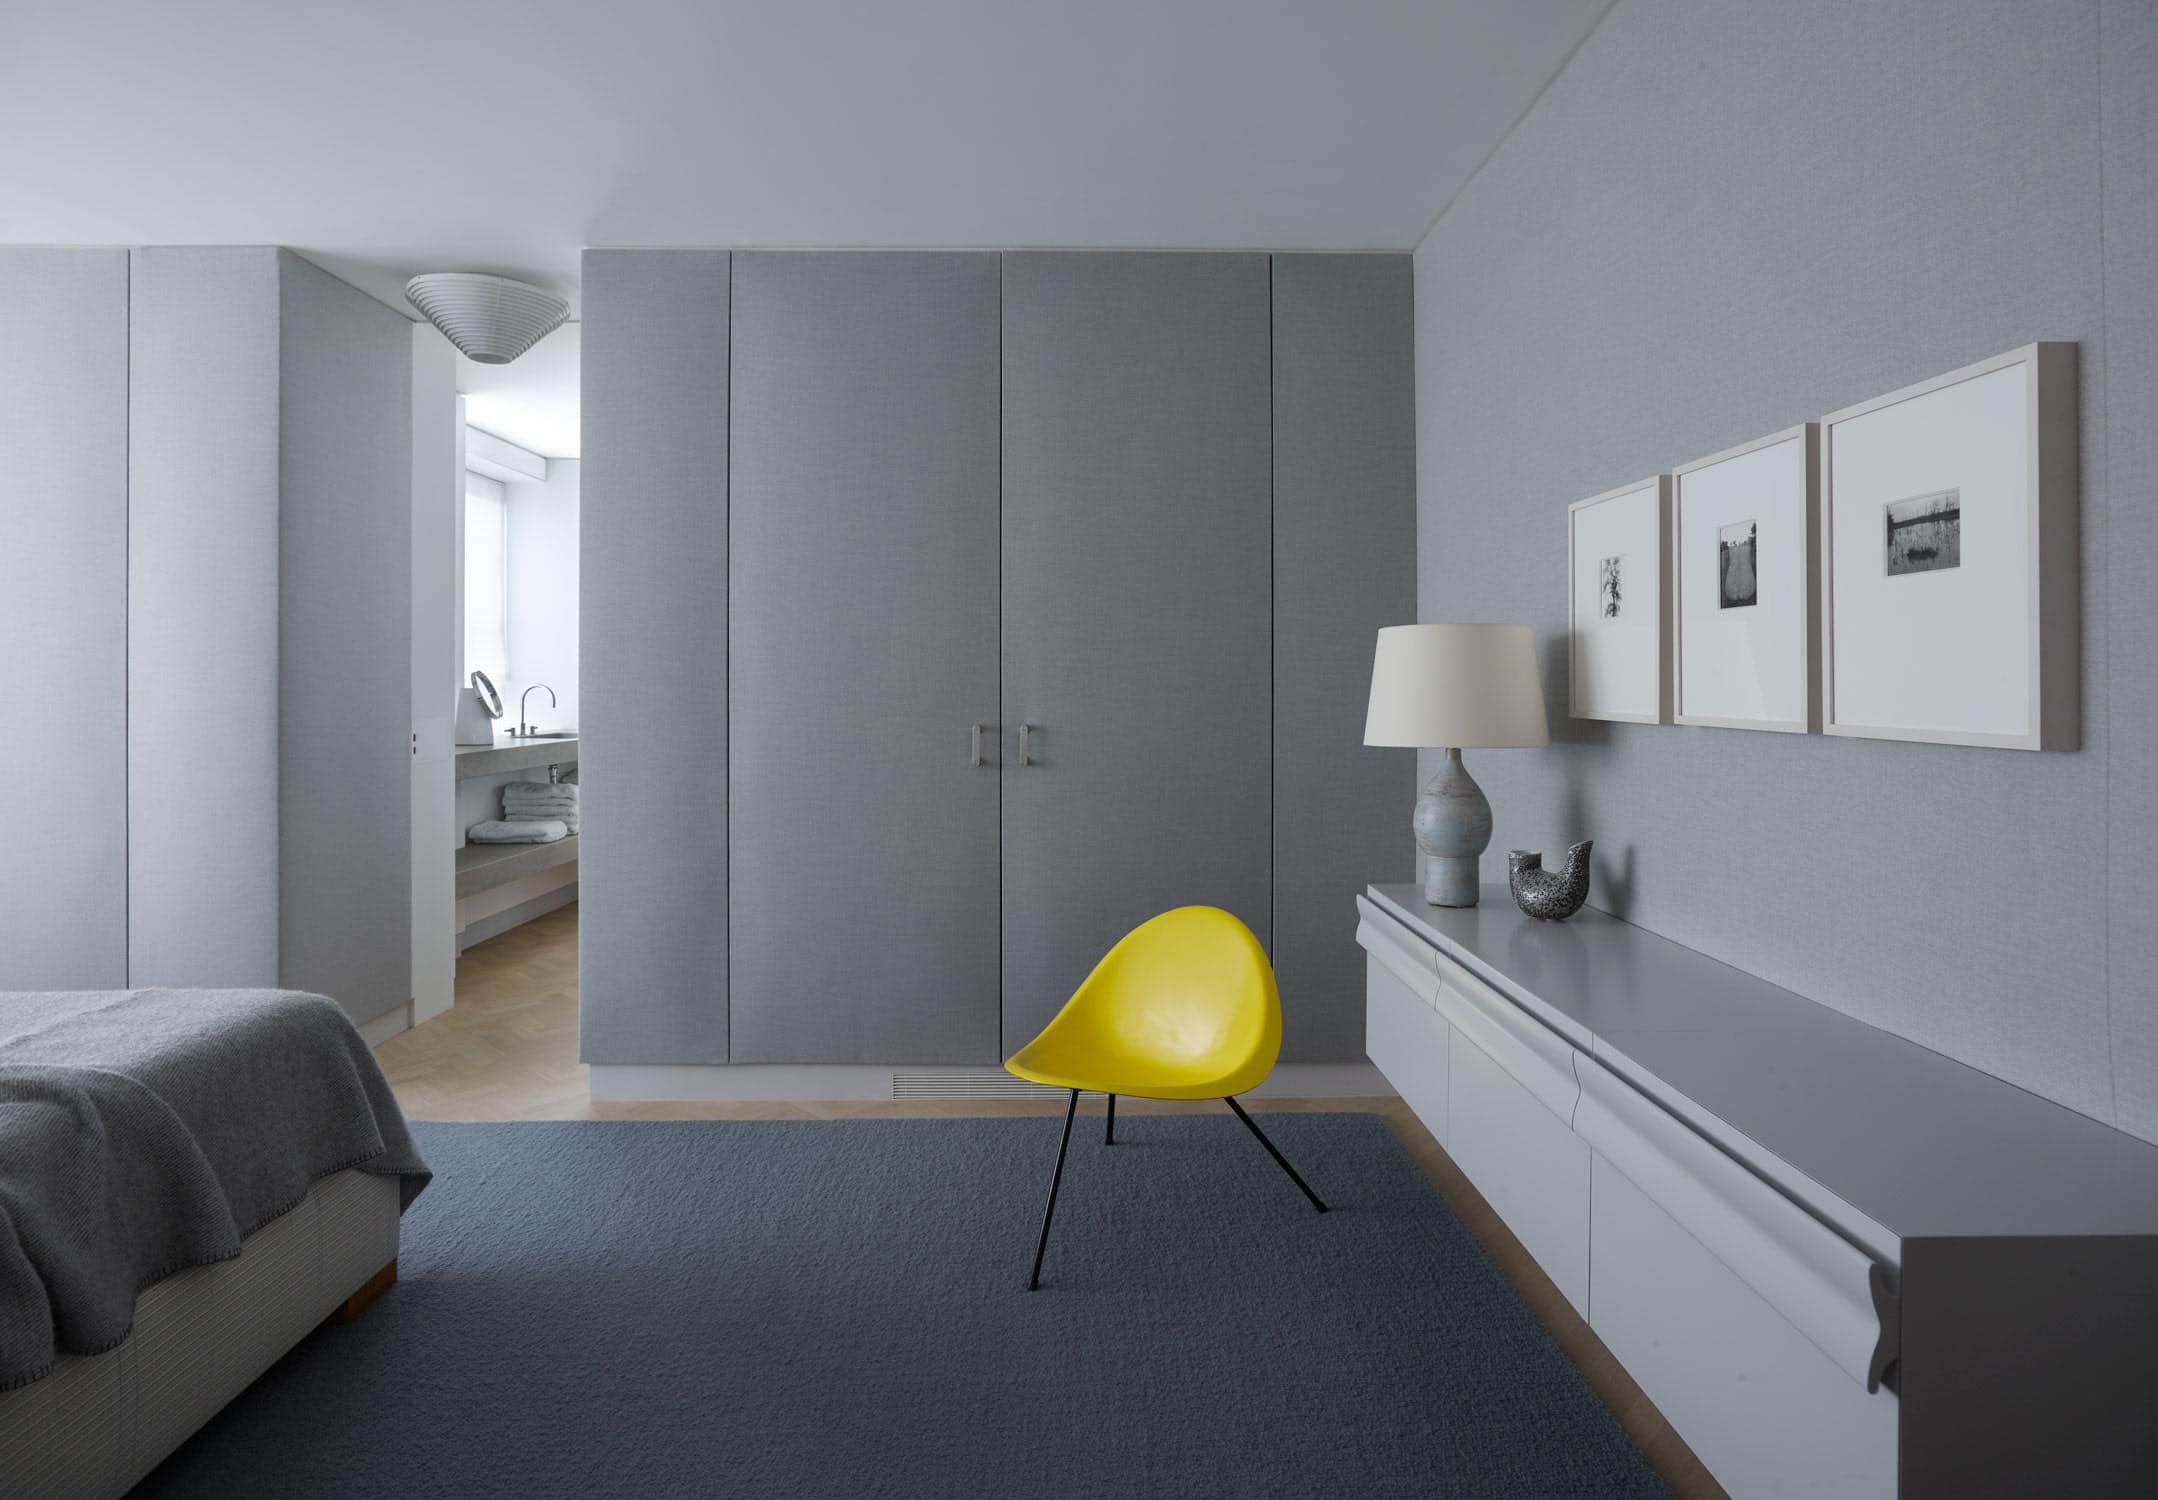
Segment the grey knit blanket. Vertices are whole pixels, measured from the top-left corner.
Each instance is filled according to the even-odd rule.
[[[235,1257],[243,1238],[302,1201],[317,1179],[350,1167],[400,1177],[406,1206],[430,1180],[393,1095],[364,1041],[333,1000],[287,990],[149,990],[116,992],[0,992],[0,1391],[46,1375],[61,1352],[88,1355],[114,1347],[130,1334],[137,1292],[183,1268]]]

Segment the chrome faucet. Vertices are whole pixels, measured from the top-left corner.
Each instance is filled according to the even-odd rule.
[[[537,733],[536,729],[528,720],[527,702],[530,692],[536,689],[542,689],[548,691],[551,706],[558,707],[558,701],[553,689],[544,683],[536,683],[526,688],[520,698],[520,724],[517,732],[520,737],[534,737]]]

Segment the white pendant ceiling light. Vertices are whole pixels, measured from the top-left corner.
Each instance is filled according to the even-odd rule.
[[[475,273],[431,273],[413,277],[404,288],[408,300],[465,355],[480,364],[497,365],[510,363],[566,320],[569,306],[564,299],[541,288],[504,277]]]

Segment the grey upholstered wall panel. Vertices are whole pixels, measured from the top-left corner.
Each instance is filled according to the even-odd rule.
[[[272,985],[278,982],[279,252],[250,248],[142,248],[132,252],[131,283],[127,725],[129,983],[135,985]]]
[[[2101,452],[2110,507],[2104,591],[2108,606],[2105,641],[2108,698],[2109,985],[2114,1041],[2114,1078],[2121,1126],[2158,1141],[2158,913],[2154,913],[2153,841],[2158,835],[2158,624],[2149,569],[2158,565],[2158,8],[2144,0],[2103,0],[2100,15],[2105,323],[2102,351],[2105,399]]]
[[[126,670],[128,259],[125,250],[0,247],[0,643],[0,711],[15,789],[0,842],[0,989],[116,988],[126,985]]]
[[[999,257],[992,253],[736,253],[733,263],[729,524],[731,626],[729,644],[730,1060],[751,1063],[993,1063],[999,1059],[999,771],[993,738],[999,718]],[[969,725],[988,726],[985,766],[969,768]],[[845,893],[836,909],[805,892]]]
[[[588,809],[580,840],[582,1057],[592,1063],[707,1063],[727,1061],[727,467],[729,348],[729,257],[724,251],[592,249],[583,259],[583,436],[580,553],[581,777]]]
[[[280,984],[332,995],[356,1022],[371,1021],[411,998],[409,782],[411,595],[411,334],[406,318],[296,255],[281,251],[281,454],[279,664],[279,840]]]
[[[1275,255],[1272,267],[1274,460],[1273,629],[1274,961],[1286,1013],[1283,1056],[1290,1061],[1355,1061],[1364,1058],[1364,957],[1343,914],[1344,893],[1375,877],[1407,878],[1415,866],[1409,819],[1415,796],[1413,753],[1361,745],[1375,630],[1416,618],[1412,262],[1407,255]]]
[[[1268,257],[1256,254],[1055,253],[1007,254],[1004,297],[1004,705],[1007,727],[1033,722],[1036,764],[1004,776],[1003,1043],[1010,1050],[1030,1039],[1117,938],[1139,921],[1182,903],[1227,907],[1269,940],[1271,895],[1271,605]]]
[[[1597,899],[1655,930],[2084,1111],[2158,1136],[2151,1106],[2149,941],[2122,924],[2151,925],[2138,882],[2150,828],[2122,818],[2152,784],[2147,747],[2130,757],[2110,716],[2151,701],[2142,568],[2153,563],[2149,484],[2132,494],[2105,449],[2149,428],[2151,383],[2114,393],[2133,323],[2111,324],[2111,305],[2150,286],[2148,9],[2125,5],[2087,3],[1723,5],[1719,0],[1622,0],[1417,251],[1420,610],[1424,618],[1526,620],[1544,638],[1552,751],[1485,755],[1476,768],[1498,812],[1493,850],[1598,838]],[[2039,337],[2082,344],[2084,749],[2046,754],[1567,721],[1564,668],[1566,505],[1586,495]],[[2114,1066],[2142,1036],[2135,1110],[2119,1108]],[[2132,358],[2149,371],[2149,325]]]

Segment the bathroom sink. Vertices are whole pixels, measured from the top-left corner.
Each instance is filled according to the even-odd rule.
[[[577,730],[521,733],[513,730],[504,732],[506,738],[519,739],[571,739],[577,737]]]

